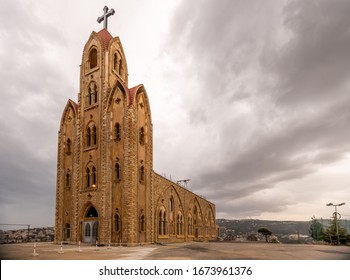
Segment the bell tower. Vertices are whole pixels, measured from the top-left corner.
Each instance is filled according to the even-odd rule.
[[[150,105],[147,92],[143,84],[128,88],[128,69],[123,48],[119,37],[113,37],[107,29],[107,20],[116,12],[105,7],[103,15],[98,18],[99,23],[103,22],[104,28],[98,32],[92,32],[84,47],[80,69],[80,86],[78,96],[78,104],[69,99],[62,115],[58,136],[55,228],[55,242],[85,243],[114,244],[133,246],[140,244],[159,242],[183,242],[195,240],[213,240],[215,236],[215,205],[174,182],[167,179],[153,171],[153,128]]]

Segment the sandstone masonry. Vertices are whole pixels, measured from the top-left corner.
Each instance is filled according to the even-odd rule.
[[[128,89],[128,71],[124,52],[119,37],[113,37],[105,28],[97,33],[93,31],[84,48],[80,70],[80,91],[78,95],[78,104],[71,100],[68,101],[63,112],[58,135],[58,145],[55,234],[55,243],[63,241],[74,243],[82,242],[106,244],[111,243],[131,246],[145,243],[186,242],[195,240],[208,241],[216,238],[215,205],[181,186],[153,172],[153,133],[150,106],[146,90],[142,84]]]

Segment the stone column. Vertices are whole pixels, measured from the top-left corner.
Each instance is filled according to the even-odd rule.
[[[135,246],[137,243],[137,219],[138,221],[137,212],[137,180],[138,176],[137,153],[137,133],[136,116],[135,109],[131,104],[127,110],[125,118],[125,153],[124,174],[125,182],[123,190],[123,209],[122,213],[123,233],[123,238],[122,242],[130,246]]]

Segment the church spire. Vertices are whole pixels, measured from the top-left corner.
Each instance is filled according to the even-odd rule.
[[[114,15],[115,12],[114,9],[108,10],[110,9],[106,6],[103,8],[104,14],[97,19],[97,22],[100,23],[103,21],[104,21],[104,28],[107,29],[107,25],[108,25],[107,21],[110,16]]]

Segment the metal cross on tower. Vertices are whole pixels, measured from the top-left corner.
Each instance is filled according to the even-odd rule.
[[[97,22],[100,23],[103,21],[104,21],[104,28],[107,29],[107,21],[108,17],[114,15],[115,12],[114,9],[108,10],[110,9],[106,6],[103,8],[104,14],[97,19]]]

